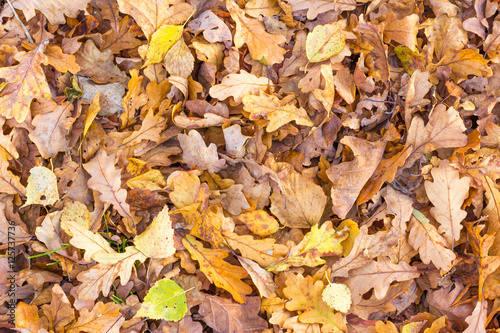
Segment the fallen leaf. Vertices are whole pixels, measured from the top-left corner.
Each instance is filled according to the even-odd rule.
[[[239,49],[243,44],[247,44],[252,59],[259,61],[266,65],[272,65],[281,62],[286,51],[286,50],[278,45],[285,43],[286,39],[283,35],[269,34],[265,29],[263,23],[255,19],[246,17],[245,12],[232,0],[226,0],[226,7],[236,23],[236,33],[234,37],[234,43]]]
[[[237,104],[241,103],[244,95],[251,94],[256,95],[259,91],[263,91],[267,89],[270,83],[269,79],[265,77],[258,77],[243,70],[241,70],[239,74],[230,74],[224,77],[220,83],[210,88],[209,93],[212,97],[216,98],[222,101],[231,96]]]
[[[273,294],[275,293],[278,287],[273,280],[273,274],[270,272],[264,269],[255,262],[249,259],[243,257],[237,256],[238,259],[241,265],[245,268],[259,291],[261,297],[269,298]]]
[[[57,179],[54,173],[50,169],[43,167],[33,167],[30,171],[30,175],[28,179],[28,184],[26,188],[27,194],[27,199],[23,207],[34,204],[40,204],[45,206],[49,205],[53,205],[59,200],[59,196],[57,188]]]
[[[119,312],[121,306],[112,302],[106,303],[98,302],[90,311],[84,307],[80,312],[80,316],[76,322],[66,327],[66,331],[69,333],[90,332],[94,332],[97,330],[104,330],[108,332],[118,332],[125,319]]]
[[[182,157],[184,161],[190,168],[195,167],[200,171],[207,170],[213,173],[218,172],[225,167],[225,160],[220,160],[218,156],[216,145],[212,143],[207,147],[202,137],[199,132],[195,130],[191,130],[188,134],[179,134],[178,139],[183,152]]]
[[[318,25],[307,35],[306,44],[306,54],[310,62],[320,62],[326,60],[339,53],[345,46],[346,35],[343,31],[346,27],[346,20],[341,20],[330,24],[322,25]]]
[[[188,310],[186,302],[186,295],[184,290],[173,281],[169,279],[161,279],[154,284],[149,290],[147,295],[145,297],[140,309],[135,316],[140,317],[146,317],[154,319],[162,319],[176,322],[183,318]]]
[[[36,14],[36,10],[40,11],[49,21],[53,25],[65,24],[66,20],[65,16],[72,18],[76,18],[80,11],[86,11],[87,4],[91,0],[85,0],[74,3],[61,0],[18,0],[12,3],[13,7],[22,11],[27,21],[31,20]],[[3,15],[11,16],[13,15],[11,8],[7,6],[6,8],[7,12]]]
[[[126,78],[125,73],[120,70],[113,62],[114,58],[112,51],[108,49],[102,52],[97,48],[93,41],[89,39],[87,40],[76,54],[76,61],[81,68],[78,74],[83,76],[87,76],[96,83],[123,82]]]
[[[460,239],[460,231],[462,227],[461,223],[465,218],[467,214],[461,207],[468,193],[469,189],[470,178],[466,177],[459,178],[459,174],[458,170],[449,165],[449,160],[442,160],[438,168],[434,168],[430,171],[433,177],[433,182],[427,181],[424,183],[427,195],[434,206],[430,211],[436,220],[440,225],[438,229],[439,233],[444,235],[445,239],[452,249],[454,248],[454,243]]]
[[[250,113],[249,120],[259,120],[261,117],[270,121],[266,128],[266,132],[272,132],[276,130],[289,122],[294,121],[299,125],[310,126],[314,125],[307,114],[305,109],[295,106],[291,103],[286,104],[275,96],[266,94],[260,90],[260,96],[250,95],[244,95],[242,100],[244,105],[244,110]]]
[[[246,277],[248,274],[244,268],[232,265],[222,260],[230,254],[224,250],[214,249],[208,249],[203,247],[202,243],[196,241],[194,237],[190,235],[186,235],[182,242],[185,247],[189,252],[194,260],[198,261],[200,265],[200,269],[216,286],[224,289],[230,292],[235,300],[239,303],[247,303],[248,300],[246,296],[252,292],[252,288],[241,280],[241,279]]]
[[[152,222],[145,231],[134,238],[134,244],[136,248],[150,258],[167,258],[173,255],[176,250],[174,246],[174,230],[172,227],[172,223],[169,217],[167,205],[165,206],[159,214],[154,218]]]

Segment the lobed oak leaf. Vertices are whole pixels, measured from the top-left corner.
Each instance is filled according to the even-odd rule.
[[[433,168],[431,172],[434,182],[426,181],[424,185],[427,195],[434,206],[430,211],[433,216],[440,225],[438,229],[439,233],[444,235],[445,239],[452,249],[454,248],[454,243],[460,239],[460,230],[463,228],[461,223],[465,218],[467,214],[461,207],[469,191],[470,178],[466,177],[459,178],[459,171],[450,165],[449,160],[442,160],[437,168]]]
[[[90,262],[96,259],[95,255],[101,252],[108,253],[112,254],[117,252],[112,249],[108,241],[104,237],[99,234],[94,233],[87,229],[79,223],[75,221],[66,221],[64,225],[65,230],[72,236],[70,243],[77,248],[85,250],[84,257],[84,261]]]
[[[65,151],[69,148],[67,136],[75,120],[76,119],[71,117],[71,113],[73,110],[73,105],[69,102],[65,102],[59,106],[56,102],[50,101],[40,105],[51,109],[51,112],[44,113],[36,115],[31,123],[36,127],[29,135],[30,140],[36,145],[42,157],[46,159],[49,158],[54,158],[60,151]]]
[[[457,51],[451,50],[447,51],[437,64],[428,64],[427,69],[434,72],[439,66],[446,66],[450,68],[452,72],[452,78],[457,82],[462,79],[466,79],[468,75],[472,75],[486,77],[491,77],[493,74],[492,70],[488,65],[489,61],[482,56],[479,52],[479,50],[463,49],[464,50]]]
[[[241,280],[241,279],[246,277],[248,274],[244,268],[232,265],[222,260],[228,256],[228,252],[217,249],[207,249],[203,247],[202,243],[197,241],[193,236],[187,235],[182,241],[184,247],[188,250],[191,255],[192,259],[198,261],[200,265],[200,269],[216,286],[224,289],[231,293],[234,299],[239,303],[247,303],[247,298],[245,295],[252,293],[252,288]]]
[[[244,95],[251,94],[256,95],[259,91],[263,91],[267,89],[270,83],[269,79],[265,77],[258,77],[243,70],[241,70],[239,74],[230,74],[224,77],[220,83],[210,88],[209,93],[212,97],[216,98],[222,101],[231,96],[237,104],[241,103]]]
[[[324,302],[322,298],[322,293],[325,287],[321,280],[316,281],[310,276],[303,277],[301,274],[296,275],[291,272],[286,279],[286,286],[283,290],[283,293],[288,300],[285,305],[286,309],[290,311],[300,311],[301,313],[298,318],[300,322],[312,324],[319,323],[323,325],[322,332],[329,332],[334,333],[347,332],[347,330],[342,313],[335,311]]]
[[[107,0],[94,0],[95,4],[101,9],[101,14],[103,18],[109,20],[110,22],[111,27],[114,31],[118,33],[119,29],[119,24],[118,22],[119,18],[118,7],[118,3],[116,2],[111,2]]]
[[[333,206],[332,211],[343,220],[356,200],[366,182],[370,179],[380,162],[385,148],[386,142],[382,140],[375,142],[371,142],[355,137],[348,136],[341,139],[341,143],[347,145],[352,149],[354,156],[354,160],[336,165],[332,165],[326,172],[326,174],[332,183],[332,187],[331,194]]]
[[[261,240],[255,239],[250,235],[240,235],[230,232],[223,232],[223,237],[231,249],[238,249],[243,257],[255,261],[262,267],[266,268],[274,263],[282,256],[288,252],[288,247],[281,244],[275,244],[275,239],[267,238]]]
[[[454,252],[446,247],[446,240],[440,235],[435,227],[429,223],[427,219],[417,218],[413,215],[410,220],[409,228],[410,232],[408,238],[409,244],[415,249],[419,251],[420,257],[423,263],[428,264],[432,262],[437,268],[447,272],[451,269],[453,260],[455,260],[456,256]]]
[[[60,47],[48,45],[46,48],[45,53],[47,59],[46,63],[53,66],[58,72],[64,73],[68,71],[74,74],[78,73],[80,70],[80,66],[76,63],[74,55],[70,54],[63,53]]]
[[[332,227],[332,222],[328,221],[319,228],[317,224],[312,227],[310,232],[306,234],[300,243],[296,246],[292,247],[287,256],[268,268],[270,271],[283,271],[287,269],[291,266],[297,266],[295,267],[306,266],[313,267],[327,263],[321,256],[331,256],[343,254],[343,249],[341,243],[349,237],[349,227],[343,226],[338,230]]]
[[[313,96],[320,101],[328,113],[329,115],[334,104],[335,92],[335,85],[334,81],[335,79],[332,72],[332,68],[331,64],[327,65],[321,65],[321,73],[325,81],[325,89],[321,90],[322,89],[315,89],[313,92]]]
[[[131,189],[139,189],[152,191],[156,191],[161,190],[166,186],[166,182],[164,178],[162,173],[157,169],[153,169],[148,171],[143,174],[139,175],[128,180],[126,184]]]
[[[48,329],[56,332],[60,332],[64,331],[64,327],[75,319],[75,316],[73,307],[65,293],[59,284],[56,284],[52,287],[51,292],[52,298],[50,304],[45,304],[41,306],[43,313],[48,320]]]
[[[148,101],[148,95],[144,91],[142,84],[144,77],[139,75],[139,71],[136,69],[130,70],[131,78],[128,84],[128,93],[124,96],[122,105],[125,112],[119,116],[122,122],[121,129],[125,129],[132,125],[136,122],[135,114],[137,109],[145,105]]]
[[[248,297],[246,304],[238,304],[229,299],[215,296],[206,295],[205,299],[200,305],[199,311],[207,325],[217,332],[240,332],[259,333],[268,328],[268,322],[258,315],[260,308],[260,297]]]
[[[166,205],[155,218],[145,231],[134,238],[134,244],[136,248],[150,258],[167,258],[173,255],[176,250],[174,246],[174,230],[172,227],[172,223],[170,219],[167,206]]]
[[[236,33],[234,37],[234,42],[237,48],[240,48],[243,44],[247,45],[252,59],[259,61],[266,65],[271,65],[282,62],[286,50],[278,45],[286,42],[285,36],[278,34],[271,34],[266,31],[263,23],[257,19],[249,18],[245,15],[245,11],[238,6],[233,0],[226,0],[226,7],[231,15],[232,19],[236,22]]]
[[[123,141],[120,146],[124,146],[126,147],[135,145],[139,143],[143,140],[147,140],[152,141],[156,143],[160,140],[160,133],[164,128],[166,124],[166,119],[159,113],[155,115],[153,109],[150,109],[142,122],[140,129],[131,133],[130,136],[126,137]]]
[[[65,16],[72,18],[76,18],[81,10],[86,12],[87,3],[91,0],[84,0],[75,2],[62,0],[17,0],[11,3],[13,7],[22,11],[25,17],[26,21],[28,21],[36,16],[36,10],[40,11],[48,20],[53,25],[65,24],[66,20]],[[12,16],[13,14],[11,8],[7,5],[7,11],[2,15]]]
[[[228,49],[232,44],[232,36],[231,32],[223,20],[216,15],[210,10],[206,10],[200,14],[197,18],[189,22],[187,26],[190,30],[191,28],[196,35],[201,31],[203,31],[203,36],[205,40],[212,44],[219,42],[223,42]]]
[[[39,317],[38,312],[38,307],[35,305],[29,305],[23,302],[19,302],[15,310],[15,328],[24,330],[27,332],[33,333],[37,332],[42,333],[48,332],[48,321],[45,316]]]
[[[202,173],[198,170],[193,170],[191,171],[175,171],[168,176],[167,183],[167,188],[170,190],[169,197],[172,203],[179,209],[189,206],[200,201],[199,195],[201,190],[201,183],[198,176]],[[202,197],[201,201],[203,201]]]
[[[350,271],[350,277],[344,282],[350,289],[354,299],[360,299],[361,296],[373,288],[375,297],[381,299],[385,297],[389,289],[392,282],[397,281],[403,281],[412,280],[420,276],[420,272],[415,268],[404,262],[400,262],[397,264],[392,263],[388,257],[380,257],[377,261],[373,260],[364,266]]]
[[[80,311],[80,315],[77,321],[65,328],[65,332],[72,333],[89,332],[89,333],[98,331],[103,332],[118,333],[120,332],[120,328],[125,320],[125,317],[120,312],[121,305],[111,302],[107,303],[97,302],[90,312],[87,308],[82,308]]]
[[[47,39],[30,52],[19,52],[14,58],[20,62],[15,66],[0,68],[0,78],[4,78],[8,84],[0,93],[0,114],[8,119],[13,118],[19,123],[22,123],[30,113],[30,105],[33,99],[37,99],[43,101],[51,98],[51,92],[44,73],[41,64],[47,62],[47,57],[44,53],[49,41]]]
[[[54,173],[49,169],[41,166],[31,168],[26,189],[27,191],[27,199],[23,207],[34,204],[40,204],[45,206],[54,204],[59,200],[59,196],[57,186],[57,179]]]
[[[78,75],[86,76],[96,83],[123,82],[126,80],[126,76],[124,72],[119,69],[114,63],[114,56],[112,51],[108,49],[102,52],[97,48],[93,41],[89,38],[83,45],[75,55],[76,61],[81,68]]]
[[[465,333],[486,333],[487,318],[488,312],[488,305],[485,300],[481,300],[477,302],[477,303],[472,314],[464,319],[469,325],[466,330],[462,331]]]
[[[310,119],[305,109],[295,106],[291,103],[285,103],[284,101],[280,101],[275,95],[268,95],[261,91],[259,96],[249,95],[245,95],[242,100],[244,105],[244,110],[250,113],[249,120],[259,120],[261,117],[270,121],[266,128],[266,132],[272,132],[276,130],[289,122],[294,121],[299,125],[309,126],[313,126],[314,124]]]
[[[313,20],[320,14],[330,11],[350,11],[356,9],[356,2],[351,0],[344,1],[340,3],[336,3],[329,0],[287,0],[287,3],[291,5],[293,13],[294,12],[302,10],[307,10],[307,20]]]
[[[132,49],[139,46],[143,43],[136,37],[140,35],[140,31],[136,24],[131,26],[131,20],[130,16],[126,16],[118,23],[115,21],[120,17],[117,12],[112,14],[108,19],[115,22],[116,26],[112,26],[112,30],[110,30],[104,34],[102,36],[104,42],[102,49],[104,50],[109,48],[114,54],[120,54],[121,50]],[[97,0],[104,3],[101,8],[117,7],[117,2],[109,2],[106,0]],[[104,17],[108,11],[100,11]]]
[[[372,48],[369,54],[373,57],[374,67],[378,72],[377,74],[384,83],[387,84],[389,79],[390,71],[387,54],[388,50],[387,45],[383,43],[383,37],[382,37],[385,24],[383,23],[376,25],[362,21],[360,23],[353,31],[358,32],[362,35],[362,42],[369,44]]]
[[[411,166],[426,153],[433,151],[440,148],[457,147],[461,147],[467,144],[467,135],[463,133],[466,129],[465,125],[458,112],[452,107],[447,109],[445,105],[439,104],[434,108],[429,117],[429,122],[425,126],[423,120],[418,116],[413,118],[409,130],[406,145],[413,147],[413,151],[404,164],[403,168]]]
[[[308,228],[319,223],[325,209],[327,198],[322,188],[311,181],[304,176],[290,169],[286,169],[279,174],[282,181],[282,191],[274,191],[271,196],[271,213],[275,215],[283,225],[292,228]]]
[[[101,192],[100,199],[104,202],[112,204],[119,214],[123,217],[132,218],[130,213],[129,206],[125,201],[127,194],[126,190],[121,188],[121,169],[115,169],[114,162],[115,158],[115,154],[110,155],[108,156],[104,150],[100,150],[92,160],[82,166],[92,176],[88,181],[89,188]]]
[[[216,144],[212,143],[207,147],[200,133],[196,130],[192,130],[187,134],[179,134],[178,137],[179,143],[183,151],[182,156],[183,160],[189,168],[196,167],[199,171],[207,170],[213,173],[218,172],[225,167],[225,160],[220,160],[218,156]]]
[[[148,258],[133,246],[128,246],[123,253],[112,252],[112,253],[101,251],[94,254],[95,260],[100,263],[87,270],[83,271],[77,275],[77,280],[83,283],[76,287],[76,292],[80,300],[95,300],[98,296],[102,290],[103,296],[107,297],[112,286],[117,277],[120,276],[121,285],[125,285],[131,279],[131,272],[135,267],[134,265],[136,261],[143,262]]]

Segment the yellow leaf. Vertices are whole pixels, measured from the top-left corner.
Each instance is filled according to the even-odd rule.
[[[28,184],[26,188],[27,192],[27,200],[23,207],[33,204],[52,205],[59,200],[59,196],[57,186],[57,179],[54,173],[49,168],[41,167],[33,167],[30,171],[30,175],[28,179]]]
[[[215,247],[219,246],[223,239],[221,233],[221,231],[225,218],[222,211],[222,208],[218,206],[209,206],[203,210],[202,214],[196,214],[197,211],[193,211],[196,217],[195,225],[191,230],[191,234],[202,239],[211,243]]]
[[[472,75],[486,77],[491,77],[493,74],[492,70],[488,65],[489,60],[485,59],[479,52],[479,50],[465,49],[458,51],[450,50],[446,52],[442,59],[436,64],[428,64],[427,69],[432,72],[440,66],[448,66],[452,71],[452,78],[457,82],[461,79],[466,79],[468,75]]]
[[[146,189],[151,191],[162,190],[166,185],[166,181],[165,181],[162,173],[158,170],[154,169],[146,172],[146,173],[137,176],[128,180],[126,184],[131,189],[135,189],[137,188],[142,189]]]
[[[145,61],[143,68],[151,64],[162,62],[164,60],[165,56],[172,46],[178,42],[182,36],[183,26],[181,25],[175,26],[167,25],[163,26],[152,34],[151,40],[143,57]]]
[[[253,233],[261,237],[265,237],[273,234],[279,230],[279,225],[276,219],[264,210],[260,209],[258,210],[252,211],[244,213],[238,216],[237,219],[244,223],[249,230]]]
[[[63,53],[60,47],[48,45],[45,51],[47,58],[47,63],[53,66],[57,71],[62,72],[66,72],[68,71],[74,74],[78,73],[80,71],[80,67],[75,60],[75,56],[71,54],[67,54]]]
[[[29,52],[20,52],[15,57],[20,63],[15,66],[0,68],[0,78],[4,78],[8,84],[0,94],[0,114],[8,119],[13,118],[20,123],[24,121],[30,112],[31,101],[36,98],[41,101],[51,98],[51,92],[45,77],[41,64],[47,62],[47,58],[44,52],[49,41],[48,39],[40,44],[37,48]]]
[[[120,312],[121,305],[111,302],[105,304],[99,301],[90,312],[87,308],[82,308],[79,313],[79,317],[77,321],[65,328],[65,332],[70,333],[91,332],[115,332],[121,327],[125,319]]]
[[[339,53],[340,53],[345,46],[346,35],[342,31],[346,26],[346,21],[344,20],[324,25],[317,25],[312,32],[307,35],[306,44],[306,55],[310,62],[320,62],[326,60]]]
[[[314,124],[310,119],[305,109],[295,106],[291,103],[285,104],[275,96],[266,94],[261,91],[259,96],[249,95],[243,96],[244,111],[250,112],[249,120],[259,120],[261,117],[270,121],[266,129],[267,132],[272,132],[284,125],[294,120],[298,125],[313,126]]]
[[[64,229],[68,234],[73,236],[72,237],[69,243],[76,247],[85,250],[84,257],[84,261],[90,262],[96,259],[95,255],[99,253],[104,253],[115,254],[116,252],[111,247],[106,239],[98,233],[94,233],[90,231],[76,221],[66,221],[64,225]]]
[[[172,191],[169,193],[169,197],[172,202],[176,207],[180,209],[193,204],[196,202],[202,202],[204,198],[203,197],[201,201],[197,199],[201,189],[201,183],[198,177],[201,173],[200,171],[196,170],[190,171],[175,171],[168,177],[167,182],[167,188]]]
[[[200,269],[216,286],[224,289],[231,293],[236,302],[242,303],[246,303],[246,296],[252,292],[252,288],[241,280],[248,275],[247,271],[241,267],[231,265],[223,260],[229,255],[226,251],[217,249],[207,249],[203,247],[202,243],[197,241],[193,236],[187,235],[182,241],[184,247],[188,250],[191,255],[192,259],[197,260],[200,265]]]
[[[84,126],[83,137],[85,137],[93,122],[95,118],[101,109],[100,104],[101,92],[98,92],[94,97],[90,106],[87,110],[85,114],[86,114],[84,122]]]
[[[20,302],[15,309],[15,327],[18,329],[22,329],[27,332],[47,332],[48,326],[48,321],[45,316],[39,317],[38,312],[38,307],[35,305],[29,305],[23,302]]]
[[[90,214],[87,208],[83,203],[76,201],[67,200],[63,209],[62,212],[60,224],[62,229],[70,236],[73,237],[74,235],[68,230],[67,225],[68,221],[73,221],[81,225],[84,229],[89,230],[90,226]]]
[[[153,220],[144,232],[134,238],[134,244],[137,249],[149,257],[154,259],[163,258],[167,258],[173,255],[176,250],[174,246],[174,230],[168,212],[168,208],[166,205],[162,210]]]
[[[331,309],[322,299],[322,293],[325,287],[321,279],[315,282],[311,276],[304,277],[300,274],[289,274],[286,280],[286,286],[283,290],[283,293],[288,300],[285,306],[288,311],[300,311],[301,313],[298,318],[300,322],[305,323],[312,324],[316,323],[323,324],[322,332],[333,332],[338,333],[347,331],[342,314]]]
[[[233,19],[236,23],[236,33],[234,37],[234,43],[239,49],[243,44],[247,44],[252,59],[259,61],[266,65],[271,65],[282,62],[286,50],[278,45],[286,42],[286,38],[282,35],[274,34],[270,34],[266,31],[263,23],[256,19],[246,17],[245,11],[238,6],[233,0],[226,0],[226,6]]]
[[[275,239],[267,238],[261,240],[255,239],[250,235],[241,235],[241,236],[231,232],[224,232],[223,235],[229,246],[233,249],[238,249],[243,257],[255,261],[261,266],[265,268],[276,262],[279,258],[288,252],[288,247],[281,244],[275,244]]]

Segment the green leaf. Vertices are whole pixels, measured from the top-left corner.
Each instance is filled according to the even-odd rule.
[[[141,307],[136,316],[144,317],[148,317],[152,319],[164,319],[168,321],[178,321],[183,318],[187,311],[187,301],[185,291],[173,281],[169,279],[163,279],[156,282],[154,286],[149,291],[144,300]]]

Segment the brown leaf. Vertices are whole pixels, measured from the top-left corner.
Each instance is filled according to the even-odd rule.
[[[80,311],[80,316],[76,322],[65,328],[65,331],[69,333],[90,332],[102,331],[109,332],[118,333],[122,324],[125,320],[125,317],[120,314],[120,310],[121,306],[112,302],[106,303],[98,302],[91,311],[85,308]]]
[[[205,299],[200,306],[200,312],[206,324],[217,332],[240,332],[259,333],[268,328],[267,321],[258,316],[260,308],[260,297],[248,297],[246,304],[238,304],[229,299],[215,296],[206,295]]]
[[[43,313],[47,317],[48,321],[48,329],[53,330],[57,332],[61,332],[65,326],[71,322],[75,319],[74,310],[68,298],[59,284],[53,286],[51,291],[52,295],[52,299],[50,305],[46,304],[42,306]]]
[[[26,21],[28,21],[36,15],[36,10],[40,11],[49,21],[52,25],[65,24],[66,20],[65,16],[72,18],[76,18],[80,11],[85,11],[87,5],[90,0],[84,0],[76,2],[70,2],[63,0],[17,0],[11,4],[17,9],[23,11]],[[11,8],[7,5],[6,12],[2,14],[9,17],[13,15]]]
[[[217,153],[216,145],[212,143],[207,147],[202,137],[199,132],[195,130],[191,130],[188,134],[179,134],[178,137],[179,143],[183,151],[182,157],[185,163],[191,168],[196,166],[199,171],[207,170],[214,173],[219,171],[225,167],[225,160],[220,160]]]
[[[89,38],[75,55],[77,63],[80,65],[81,69],[79,73],[80,75],[88,77],[97,83],[106,83],[119,81],[122,82],[126,80],[126,76],[113,62],[114,59],[113,52],[109,49],[103,52],[98,49],[93,42]]]
[[[390,73],[387,54],[387,46],[383,43],[383,39],[382,34],[383,34],[384,24],[375,25],[370,23],[362,22],[356,27],[355,31],[361,33],[363,42],[368,43],[372,48],[370,54],[374,60],[374,65],[378,73],[381,80],[387,85]]]
[[[349,146],[352,150],[355,157],[353,161],[341,163],[337,165],[332,165],[326,172],[327,176],[333,184],[331,194],[333,205],[332,211],[341,218],[345,218],[365,184],[372,175],[376,169],[381,160],[386,142],[382,140],[374,143],[351,136],[342,138],[341,143]]]

